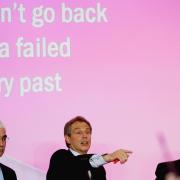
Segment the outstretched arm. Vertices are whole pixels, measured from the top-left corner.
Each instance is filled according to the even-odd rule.
[[[132,154],[132,151],[128,150],[120,149],[115,151],[112,153],[108,153],[110,154],[103,155],[104,160],[108,163],[113,162],[115,163],[120,162],[121,164],[125,163],[128,159],[129,155]]]

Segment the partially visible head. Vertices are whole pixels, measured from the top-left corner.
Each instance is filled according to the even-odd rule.
[[[176,173],[170,172],[165,176],[165,180],[180,180],[180,175],[179,177]]]
[[[155,173],[157,177],[156,180],[180,180],[180,159],[176,160],[170,161],[159,163],[156,169],[156,172]]]
[[[75,151],[81,154],[86,154],[90,147],[91,143],[91,137],[92,129],[91,125],[84,117],[78,116],[77,116],[66,123],[64,127],[64,134],[66,145],[69,149],[70,148]]]
[[[5,150],[6,144],[6,137],[7,139],[6,130],[4,125],[0,120],[0,158],[2,156]]]

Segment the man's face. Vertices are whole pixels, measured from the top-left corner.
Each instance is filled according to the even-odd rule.
[[[90,147],[91,143],[91,134],[90,127],[84,122],[79,122],[77,121],[71,125],[71,135],[69,136],[66,135],[65,138],[67,143],[70,144],[70,148],[75,151],[81,154],[86,154],[88,151]]]
[[[180,180],[180,176],[178,176],[173,173],[168,173],[165,178],[165,180]]]
[[[5,150],[6,144],[6,139],[7,135],[6,137],[6,132],[4,128],[0,128],[0,158],[2,156]]]

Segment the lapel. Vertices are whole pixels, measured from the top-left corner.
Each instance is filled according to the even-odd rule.
[[[1,162],[0,164],[0,168],[1,168],[4,179],[6,179],[7,173],[6,168]]]

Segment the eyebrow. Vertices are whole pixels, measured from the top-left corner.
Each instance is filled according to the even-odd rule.
[[[74,130],[79,130],[82,129],[82,128],[76,128]],[[89,127],[86,128],[85,129],[89,129],[90,130],[90,128]],[[84,129],[84,128],[83,128]]]

